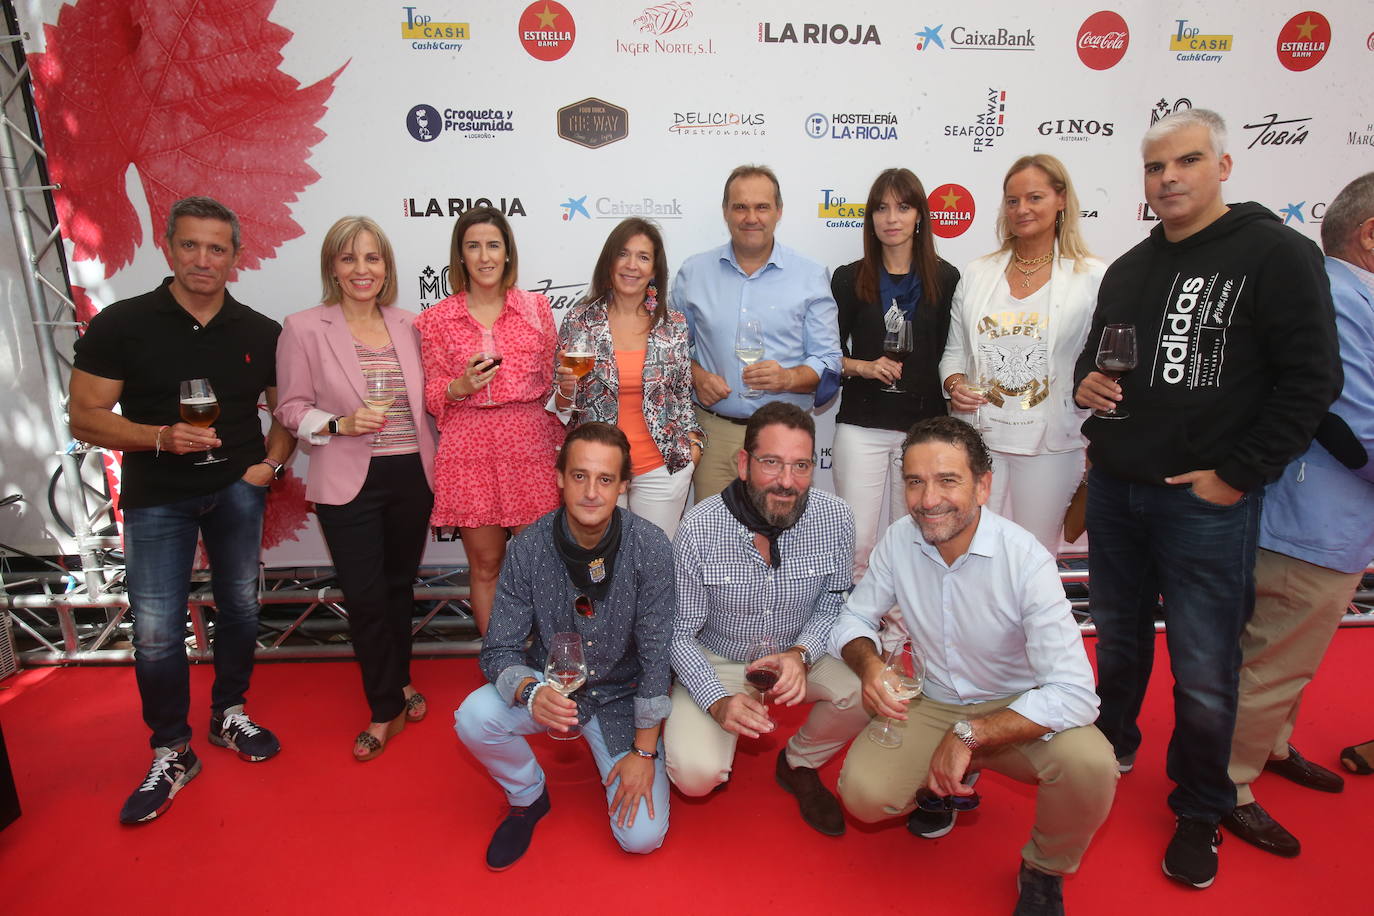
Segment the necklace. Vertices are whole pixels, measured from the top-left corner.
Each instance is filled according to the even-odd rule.
[[[1053,251],[1042,256],[1032,259],[1022,258],[1013,248],[1013,258],[1012,267],[1023,276],[1022,282],[1023,288],[1029,288],[1031,284],[1031,277],[1045,267],[1053,259]]]

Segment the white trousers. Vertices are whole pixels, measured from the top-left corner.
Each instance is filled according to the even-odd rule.
[[[1085,449],[1077,449],[1069,452],[1023,455],[992,451],[993,476],[990,496],[987,505],[991,510],[1030,531],[1052,555],[1057,555],[1061,544],[1064,514],[1083,476],[1085,464]]]
[[[627,492],[618,499],[618,505],[659,526],[672,541],[680,521],[691,485],[695,465],[689,465],[672,474],[664,464],[651,471],[631,478]]]
[[[846,424],[836,424],[832,447],[832,481],[836,492],[850,507],[854,514],[856,534],[853,581],[857,584],[866,572],[870,555],[880,534],[887,527],[883,523],[884,505],[888,508],[887,525],[899,519],[907,512],[899,462],[904,432]]]

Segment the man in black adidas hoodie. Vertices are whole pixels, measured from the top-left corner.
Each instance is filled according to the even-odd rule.
[[[1262,488],[1310,444],[1317,423],[1340,390],[1341,374],[1329,286],[1319,248],[1258,203],[1224,204],[1221,186],[1231,172],[1222,119],[1213,112],[1192,108],[1154,124],[1143,140],[1145,198],[1161,221],[1148,237],[1112,264],[1101,285],[1091,333],[1076,368],[1078,405],[1103,410],[1119,405],[1130,415],[1119,419],[1091,418],[1084,423],[1091,463],[1087,513],[1092,617],[1097,627],[1099,728],[1111,740],[1123,772],[1132,767],[1141,738],[1137,720],[1153,661],[1156,597],[1163,595],[1170,662],[1175,680],[1175,729],[1168,749],[1167,773],[1176,786],[1168,801],[1179,820],[1162,865],[1167,876],[1196,887],[1208,887],[1217,873],[1217,824],[1237,803],[1227,768],[1236,712],[1241,635],[1254,604],[1253,570]],[[1094,368],[1102,329],[1109,324],[1134,324],[1138,343],[1137,368],[1119,380]]]

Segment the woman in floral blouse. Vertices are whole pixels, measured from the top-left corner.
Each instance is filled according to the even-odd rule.
[[[563,320],[558,341],[559,352],[592,352],[595,358],[593,369],[579,379],[565,365],[557,367],[554,406],[572,425],[599,420],[619,426],[631,443],[632,479],[622,503],[635,513],[656,523],[671,539],[682,514],[703,435],[692,410],[691,366],[685,317],[658,297],[667,287],[667,261],[659,229],[647,220],[632,218],[622,221],[609,235],[596,265],[586,300],[572,309]]]

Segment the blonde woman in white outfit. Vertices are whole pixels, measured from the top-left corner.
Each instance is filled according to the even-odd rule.
[[[953,298],[950,330],[939,369],[953,414],[980,426],[993,457],[993,483],[987,507],[1030,531],[1053,555],[1058,552],[1065,510],[1083,475],[1086,441],[1078,431],[1088,412],[1077,408],[1072,401],[1074,363],[1084,347],[1105,265],[1089,253],[1080,235],[1079,203],[1064,165],[1052,155],[1040,154],[1019,158],[1007,172],[997,230],[1002,247],[967,266]],[[987,386],[985,396],[969,389],[975,372]]]

